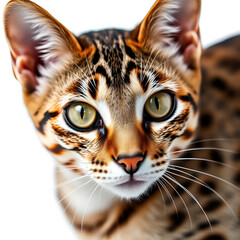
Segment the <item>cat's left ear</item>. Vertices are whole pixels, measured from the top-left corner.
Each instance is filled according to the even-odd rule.
[[[140,47],[163,52],[169,57],[178,55],[183,57],[184,62],[189,69],[194,68],[196,64],[199,65],[201,50],[201,46],[199,28],[199,24],[198,24],[201,6],[201,0],[157,0],[147,15],[139,26],[133,32],[133,37]]]
[[[67,30],[64,26],[55,19],[45,10],[33,2],[26,0],[12,0],[7,5],[4,12],[4,25],[6,37],[10,48],[13,69],[15,76],[22,86],[25,93],[34,93],[39,85],[44,84],[62,70],[81,53],[82,49],[74,35]]]

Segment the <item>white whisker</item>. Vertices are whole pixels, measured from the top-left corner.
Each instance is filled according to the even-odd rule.
[[[56,203],[59,204],[70,195],[73,193],[86,185],[91,182],[95,182],[91,179],[90,180],[83,184],[79,186],[72,191],[67,194]]]
[[[100,213],[100,200],[103,189],[103,187],[101,187],[101,189],[99,193],[98,200],[98,213]]]
[[[94,79],[92,73],[92,72],[90,68],[89,62],[87,58],[86,54],[85,52],[85,57],[87,64],[89,72],[92,78],[92,81]],[[96,87],[96,86],[95,85],[95,87]]]
[[[65,167],[58,170],[56,170],[56,173],[66,172],[70,170],[81,170],[79,171],[83,170],[78,166],[63,166]],[[82,165],[82,167],[85,166],[83,167],[90,166],[92,165],[89,163],[81,163],[78,165]]]
[[[145,72],[147,68],[151,57],[152,57],[153,51],[152,51],[148,58],[147,62],[144,68],[144,72]]]
[[[90,175],[83,175],[85,176],[80,176],[73,179],[68,180],[62,183],[56,185],[55,188],[56,189],[64,186],[74,182],[78,180],[82,179],[89,176]]]
[[[72,201],[69,201],[67,205],[68,206],[65,206],[63,210],[64,210],[65,213],[66,211],[71,204]]]
[[[201,148],[192,148],[180,150],[172,152],[169,152],[173,154],[175,153],[179,153],[191,151],[207,150],[214,150],[222,152],[235,153],[237,152],[232,150],[219,148],[209,147],[203,147]]]
[[[89,79],[89,78],[85,72],[81,69],[79,65],[78,65],[72,60],[70,61],[82,72],[87,79]]]
[[[81,223],[81,233],[83,229],[83,225],[86,212],[87,208],[92,197],[94,193],[97,189],[99,186],[100,185],[97,185],[91,194],[87,203],[86,204],[83,214],[82,220]]]
[[[72,222],[72,226],[73,225],[77,214],[80,207],[80,204],[76,209],[71,222]],[[85,191],[84,194],[85,195],[87,195],[95,186],[95,182],[86,193]]]
[[[212,142],[217,141],[215,142],[220,141],[218,142],[225,141],[235,141],[238,139],[236,138],[237,139],[231,138],[211,138],[209,139],[197,140],[190,143],[190,145],[198,143]]]
[[[170,168],[170,169],[187,175],[193,178],[195,179],[192,179],[185,176],[180,175],[176,173],[174,173],[170,171],[167,171],[170,173],[176,176],[192,181],[196,183],[205,187],[214,193],[223,201],[230,211],[235,217],[237,217],[233,210],[224,198],[216,191],[205,183],[200,179],[190,174],[180,170],[174,168]]]
[[[204,172],[197,170],[193,169],[180,166],[174,165],[170,165],[175,167],[177,168],[184,169],[182,170],[187,170],[201,174],[208,176],[223,182],[231,186],[235,189],[239,191],[240,191],[240,188],[236,186],[230,182],[217,176]]]
[[[57,190],[57,189],[67,185],[71,183],[75,182],[85,177],[89,176],[90,175],[85,175],[83,176],[79,176],[73,179],[65,181],[56,185],[53,187],[48,189],[42,193],[43,195],[49,193],[50,191]]]
[[[169,200],[173,203],[175,210],[178,216],[178,212],[177,207],[174,200],[171,195],[170,193],[164,184],[161,180],[160,178],[157,182],[162,186],[168,196]]]
[[[163,194],[161,189],[159,185],[159,183],[157,180],[156,183],[162,198],[164,206],[164,215],[166,215],[166,206]]]
[[[161,51],[160,49],[155,55],[151,63],[146,71],[150,71],[149,70],[154,62]],[[161,65],[162,65],[162,64],[161,63]]]
[[[193,228],[191,216],[188,208],[184,200],[177,190],[176,189],[168,180],[163,177],[165,176],[162,176],[162,178],[166,183],[170,185],[170,187],[174,190],[181,200],[184,205],[185,208],[187,212],[190,223],[191,229]]]
[[[233,169],[235,169],[234,167],[228,164],[219,162],[214,160],[202,158],[187,158],[181,157],[183,158],[172,158],[168,160],[171,161],[182,161],[186,160],[187,162],[187,160],[196,161],[204,161],[213,163],[223,166]]]
[[[166,173],[165,172],[165,177],[169,179],[169,180],[173,182],[183,189],[197,204],[203,213],[212,231],[212,228],[211,223],[206,213],[201,205],[194,195],[186,188],[181,184],[173,177],[169,175]]]

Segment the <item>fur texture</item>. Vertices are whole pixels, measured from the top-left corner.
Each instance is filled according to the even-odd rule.
[[[206,117],[204,112],[209,111],[208,104],[203,104],[215,90],[210,88],[200,95],[201,75],[201,45],[198,24],[200,9],[200,0],[158,0],[151,9],[139,26],[132,31],[126,31],[113,29],[86,33],[76,37],[44,10],[30,1],[13,0],[6,7],[4,17],[5,30],[13,61],[13,69],[16,77],[22,85],[25,103],[43,144],[56,160],[59,201],[82,239],[237,239],[239,232],[236,219],[230,217],[232,213],[237,213],[239,190],[229,178],[227,167],[218,172],[213,172],[222,147],[211,145],[211,138],[221,139],[222,133],[220,125],[210,131],[205,129]],[[71,118],[71,111],[79,111],[78,119],[80,123],[88,111],[94,111],[95,120],[82,128],[75,124],[76,114]],[[149,111],[148,103],[157,108],[165,104],[168,109],[163,116],[157,117]],[[209,146],[197,149],[190,144],[194,137],[198,139],[195,143],[208,142]],[[224,151],[224,164],[218,163],[225,167],[225,159],[231,159],[233,151]],[[208,68],[207,51],[203,63],[204,68]],[[204,163],[212,163],[206,173]],[[201,123],[197,132],[199,114]],[[219,208],[218,219],[214,216]],[[197,160],[201,164],[196,168]],[[165,100],[161,102],[162,94]],[[231,121],[236,122],[232,116]],[[205,82],[207,77],[203,75]]]

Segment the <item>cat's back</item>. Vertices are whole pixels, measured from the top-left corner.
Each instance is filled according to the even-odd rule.
[[[240,36],[235,36],[237,37],[230,38],[203,51],[202,60],[202,91],[201,106],[202,116],[200,121],[201,125],[201,132],[206,130],[206,134],[210,137],[218,136],[224,138],[240,138]]]
[[[202,82],[201,91],[199,127],[195,142],[191,146],[193,151],[187,152],[184,157],[196,160],[189,163],[184,163],[185,167],[197,169],[194,173],[203,181],[213,188],[218,193],[218,197],[215,193],[197,187],[192,191],[199,201],[211,221],[217,221],[216,227],[214,227],[214,234],[207,230],[199,231],[200,236],[210,236],[205,239],[226,239],[237,240],[239,235],[239,226],[237,222],[239,215],[240,203],[239,205],[240,193],[239,189],[240,183],[240,85],[240,36],[236,36],[203,50],[202,61]],[[236,216],[230,212],[235,212]]]

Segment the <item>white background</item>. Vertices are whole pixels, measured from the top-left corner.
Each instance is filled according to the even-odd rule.
[[[54,189],[54,161],[41,145],[37,138],[33,125],[28,116],[23,104],[21,90],[19,83],[15,80],[12,73],[9,53],[4,37],[2,23],[0,26],[0,240],[13,240],[17,239],[32,240],[38,240],[43,239],[50,240],[72,240],[76,239],[75,235],[62,210],[57,204],[57,200]],[[53,0],[34,0],[39,4],[49,11],[53,16],[62,22],[65,26],[76,34],[92,29],[99,29],[109,27],[127,28],[130,29],[143,19],[144,16],[153,4],[154,0],[123,0],[119,1],[113,0],[69,0],[65,1]],[[205,47],[220,39],[223,39],[234,34],[240,33],[240,0],[202,0],[203,2],[201,21],[200,22],[203,45]],[[2,19],[2,13],[7,0],[0,0],[0,16]]]

